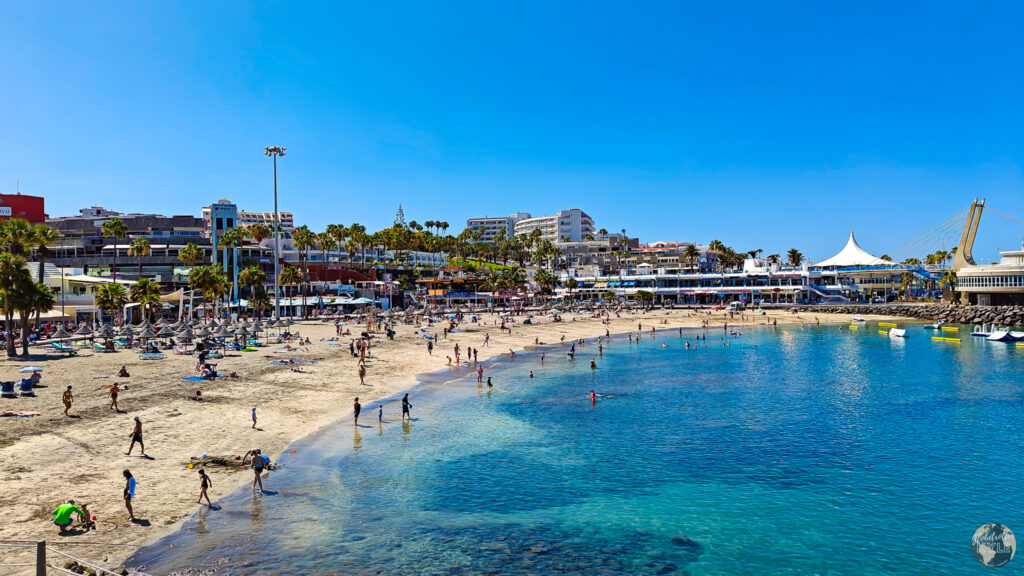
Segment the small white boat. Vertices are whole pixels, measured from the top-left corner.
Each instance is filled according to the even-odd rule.
[[[1010,331],[1010,335],[1013,340],[1024,340],[1024,332],[1016,331]]]
[[[1009,331],[1003,330],[997,330],[992,332],[987,336],[986,340],[991,341],[1008,341],[1012,340],[1012,338]]]
[[[863,317],[855,315],[853,315],[851,319],[855,322],[867,322],[867,319]]]
[[[888,333],[889,338],[906,338],[907,336],[905,328],[891,328]]]
[[[946,324],[945,323],[944,321],[942,321],[932,324],[926,324],[922,327],[925,329],[941,329],[941,327]]]
[[[976,337],[989,337],[992,333],[993,328],[992,328],[985,324],[981,325],[982,326],[975,325],[971,333],[971,336]]]

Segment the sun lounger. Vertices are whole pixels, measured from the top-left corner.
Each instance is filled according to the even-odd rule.
[[[175,353],[179,355],[189,355],[193,354],[193,350],[186,349],[176,345],[174,348]]]
[[[139,355],[139,358],[143,360],[156,360],[165,359],[167,356],[163,353],[155,353],[149,352],[151,353],[143,353]]]
[[[25,378],[21,380],[19,387],[20,395],[23,396],[35,396],[33,388],[33,380],[30,378]]]
[[[0,397],[9,398],[16,398],[15,385],[15,381],[4,381],[0,383]]]

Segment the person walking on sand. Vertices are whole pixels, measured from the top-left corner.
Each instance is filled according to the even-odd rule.
[[[354,423],[357,428],[358,426],[358,421],[359,415],[361,411],[361,405],[357,396],[354,400],[353,410],[354,412]]]
[[[135,444],[137,441],[139,443],[142,456],[145,456],[144,446],[142,432],[142,426],[140,418],[137,415],[134,419],[135,423],[133,430],[130,434],[131,442],[129,449],[125,454],[130,455]]]
[[[119,391],[117,384],[116,383],[111,385],[109,393],[111,400],[110,408],[118,412],[120,411],[117,403],[117,399]]]
[[[207,501],[208,507],[212,508],[212,504],[208,496],[207,489],[212,486],[212,481],[203,468],[198,471],[201,482],[200,490],[201,490],[199,498],[196,502],[201,504],[204,497]]]
[[[365,381],[364,381],[366,373],[366,369],[364,365],[360,365],[358,369],[358,374],[360,381],[360,385],[365,385]]]
[[[123,493],[124,500],[129,516],[129,520],[134,522],[135,519],[133,511],[132,500],[134,499],[136,486],[136,482],[129,469],[124,469],[123,474],[126,481]]]
[[[409,396],[407,392],[403,397],[401,402],[402,406],[402,418],[403,422],[407,417],[411,420],[410,408],[411,410],[411,404],[409,401]]]
[[[489,345],[489,334],[485,334],[485,337],[483,342],[483,346],[488,347]]]
[[[256,408],[255,405],[252,409],[251,415],[252,423],[252,428],[255,429],[257,424],[257,417]]]
[[[64,411],[64,416],[69,416],[69,409],[71,408],[73,401],[72,386],[69,384],[63,394],[62,400],[65,408]]]

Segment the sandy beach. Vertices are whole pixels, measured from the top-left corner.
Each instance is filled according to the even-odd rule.
[[[50,546],[109,568],[117,566],[138,547],[169,532],[198,509],[199,476],[186,466],[192,456],[235,456],[257,447],[274,459],[291,443],[351,413],[354,398],[358,395],[368,418],[375,401],[414,387],[419,374],[447,369],[465,374],[476,367],[447,367],[455,343],[460,345],[464,362],[467,348],[476,348],[486,371],[486,358],[528,348],[538,342],[551,344],[585,338],[636,331],[639,322],[645,332],[700,326],[705,319],[713,326],[763,324],[774,319],[781,325],[813,322],[847,324],[849,316],[769,311],[766,316],[749,312],[746,321],[719,311],[710,316],[686,310],[657,310],[644,313],[626,313],[605,323],[590,316],[565,314],[557,324],[546,316],[535,318],[532,326],[514,322],[511,333],[498,331],[497,316],[481,315],[479,323],[463,324],[428,355],[423,329],[398,323],[393,342],[376,333],[364,385],[359,384],[357,358],[350,356],[347,336],[335,343],[320,341],[335,336],[335,325],[317,321],[297,323],[290,329],[312,343],[294,352],[276,354],[284,345],[268,345],[255,352],[234,352],[215,362],[221,375],[237,371],[238,377],[200,382],[181,380],[195,374],[196,357],[171,353],[164,360],[146,361],[129,351],[68,358],[44,354],[7,360],[0,366],[5,380],[15,379],[18,368],[32,364],[44,369],[36,398],[2,399],[0,409],[41,411],[41,416],[0,419],[0,475],[4,488],[0,498],[5,520],[0,528],[0,542],[47,540]],[[69,498],[84,504],[98,517],[95,531],[62,536],[51,522],[51,510]],[[212,466],[207,468],[214,483],[209,495],[214,501],[253,479],[250,470]],[[138,483],[135,504],[136,523],[129,522],[122,498],[122,470],[130,469]],[[0,563],[31,562],[35,548],[0,547]],[[135,416],[143,423],[147,458],[136,447],[131,456],[126,455]],[[69,417],[64,417],[61,395],[69,383],[76,397]],[[123,389],[118,399],[120,414],[109,409],[108,387],[115,382]],[[270,362],[284,359],[316,361],[280,367]],[[4,570],[4,574],[33,574],[32,567]],[[253,430],[250,412],[256,406],[259,426]],[[132,377],[113,377],[124,364]],[[266,485],[272,488],[275,474],[287,474],[287,469],[271,473]],[[366,326],[352,323],[349,329],[357,336]],[[387,414],[400,412],[396,403],[385,407]],[[203,401],[188,400],[199,388]],[[443,333],[438,323],[428,333]],[[291,371],[298,366],[309,373]]]

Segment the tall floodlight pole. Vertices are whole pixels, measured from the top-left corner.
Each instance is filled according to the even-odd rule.
[[[278,212],[277,191],[277,178],[276,161],[279,156],[285,156],[286,147],[274,146],[272,147],[265,147],[265,155],[273,158],[274,184],[274,235],[275,239],[274,252],[274,284],[275,306],[275,320],[279,322],[280,318],[279,273],[280,235],[280,220]]]

